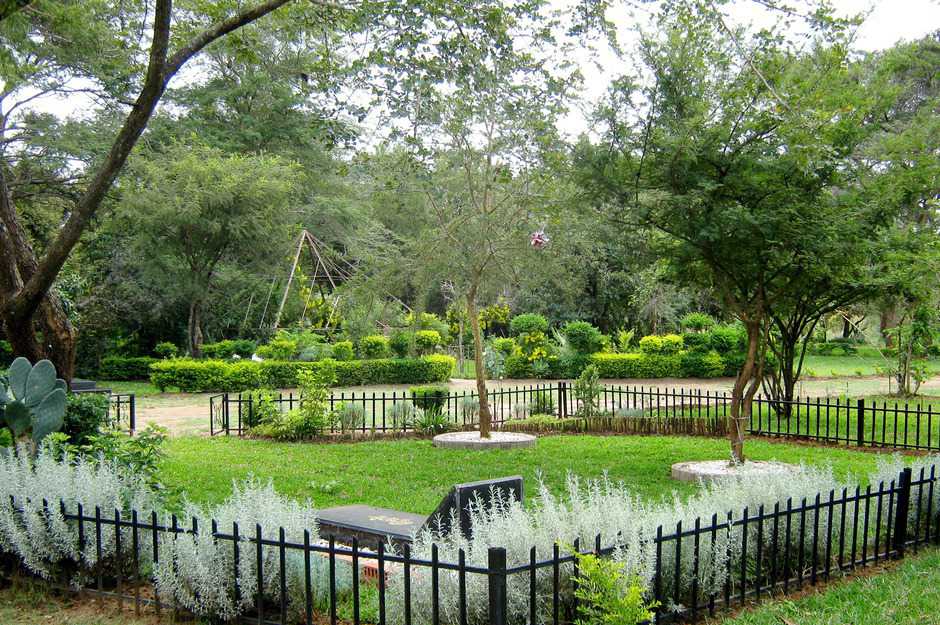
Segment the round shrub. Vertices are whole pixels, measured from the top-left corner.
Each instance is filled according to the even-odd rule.
[[[389,341],[385,336],[376,334],[366,336],[361,338],[359,344],[359,352],[361,357],[365,359],[378,359],[387,357],[390,352],[389,345]]]
[[[549,325],[545,317],[541,315],[532,313],[526,313],[514,316],[510,322],[510,330],[512,335],[516,336],[540,332],[544,333],[548,331]]]
[[[334,358],[334,346],[327,344],[314,344],[302,350],[297,360],[308,362],[318,361],[328,358]]]
[[[513,338],[495,338],[492,343],[493,348],[499,353],[506,357],[512,356],[514,354],[519,350],[517,343]]]
[[[715,326],[716,322],[710,315],[702,312],[691,312],[682,317],[680,324],[684,330],[692,332],[701,332],[706,331]]]
[[[711,336],[709,333],[691,332],[687,332],[682,335],[684,346],[691,351],[709,352],[712,348],[711,341]]]
[[[567,338],[569,346],[574,350],[580,354],[592,354],[603,350],[604,344],[604,336],[599,330],[589,323],[584,321],[572,321],[565,325],[563,329],[563,334]]]
[[[63,427],[61,431],[67,435],[71,443],[77,445],[83,445],[89,442],[89,438],[98,434],[108,424],[109,414],[109,397],[104,393],[80,393],[68,395]]]
[[[448,386],[417,386],[409,389],[414,405],[426,412],[442,412],[450,393]]]
[[[739,325],[721,325],[712,329],[710,333],[711,347],[720,354],[724,355],[728,353],[745,350],[747,337],[745,329]]]
[[[652,335],[643,337],[639,343],[641,351],[646,354],[660,354],[665,355],[678,353],[683,348],[683,340],[681,336],[673,334],[667,334],[665,335]]]
[[[440,333],[435,330],[420,330],[415,332],[414,337],[415,346],[421,355],[432,353],[442,344],[442,338]]]
[[[257,353],[261,358],[273,360],[290,360],[298,353],[298,346],[297,342],[289,339],[281,338],[276,338],[267,344],[261,346],[257,349]]]
[[[409,356],[411,349],[413,338],[413,332],[397,331],[391,335],[389,342],[389,346],[394,355],[399,358],[405,358]]]
[[[338,341],[332,345],[332,356],[335,360],[342,361],[349,361],[355,358],[353,343],[350,341]]]
[[[174,358],[178,355],[178,348],[174,343],[165,341],[157,343],[154,349],[154,352],[158,357],[163,359]]]

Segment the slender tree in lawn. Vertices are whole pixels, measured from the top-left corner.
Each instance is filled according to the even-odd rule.
[[[730,30],[719,12],[709,5],[677,2],[662,18],[655,33],[643,38],[639,52],[649,80],[624,79],[617,83],[600,115],[608,131],[601,146],[582,145],[578,152],[586,189],[602,215],[620,224],[646,228],[673,269],[674,278],[712,289],[727,312],[741,321],[748,337],[745,359],[733,386],[730,409],[730,437],[733,462],[744,462],[744,437],[750,421],[752,401],[767,370],[766,354],[773,324],[799,309],[805,288],[845,289],[838,297],[851,301],[857,296],[853,287],[867,256],[850,252],[850,247],[872,238],[885,218],[881,210],[840,191],[854,184],[851,156],[864,135],[859,129],[873,107],[850,73],[844,25],[832,21],[817,32],[801,52],[773,33],[761,32],[749,37],[743,30]],[[825,297],[808,317],[825,311]],[[851,253],[845,264],[837,257],[847,251]]]
[[[423,171],[419,184],[425,197],[428,226],[412,243],[416,265],[428,284],[448,283],[465,306],[473,337],[477,387],[480,403],[480,435],[490,436],[492,414],[489,409],[478,306],[481,301],[491,301],[512,277],[516,258],[530,251],[530,238],[545,210],[552,179],[544,165],[560,149],[554,121],[561,111],[569,82],[550,73],[543,57],[551,25],[539,15],[545,8],[540,1],[504,7],[490,2],[468,3],[455,38],[444,42],[438,61],[428,72],[437,78],[423,84],[412,100],[414,107],[407,111],[411,131],[402,141],[412,148],[414,162]]]

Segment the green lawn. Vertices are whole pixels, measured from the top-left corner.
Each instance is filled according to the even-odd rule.
[[[894,361],[875,354],[867,353],[863,355],[807,355],[804,361],[803,376],[814,377],[868,376],[877,374]],[[940,372],[940,360],[932,359],[928,363],[928,369],[933,373]]]
[[[930,549],[918,555],[909,557],[892,570],[831,585],[796,600],[780,599],[755,608],[736,617],[719,621],[723,625],[886,625],[940,625],[940,551]]]
[[[114,393],[133,393],[139,397],[143,397],[156,395],[160,395],[161,391],[155,386],[148,381],[144,380],[140,381],[111,381],[103,380],[96,383],[99,388],[111,389]]]
[[[233,479],[240,480],[252,474],[263,479],[271,479],[278,491],[296,498],[310,497],[317,507],[362,503],[420,513],[430,513],[454,483],[519,474],[532,494],[538,474],[555,493],[563,491],[567,471],[583,477],[600,477],[606,470],[612,479],[624,481],[644,497],[657,498],[675,491],[688,495],[697,487],[671,480],[670,465],[685,460],[725,458],[729,453],[726,440],[691,437],[576,436],[542,437],[534,448],[517,450],[469,451],[435,449],[429,440],[414,439],[332,444],[286,443],[232,438],[179,437],[168,441],[168,456],[161,467],[161,478],[167,486],[184,492],[198,502],[219,502],[230,493]],[[841,449],[800,446],[753,439],[747,443],[746,452],[752,459],[773,459],[822,465],[831,463],[838,474],[864,474],[874,469],[878,457],[873,454]]]

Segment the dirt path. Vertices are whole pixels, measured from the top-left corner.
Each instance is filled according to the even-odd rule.
[[[138,427],[143,427],[150,422],[168,428],[173,435],[209,435],[209,397],[215,393],[165,393],[156,395],[137,397],[137,415]],[[887,378],[874,376],[862,377],[820,378],[808,379],[800,383],[797,390],[799,395],[808,397],[845,395],[850,396],[888,393]],[[700,380],[667,378],[652,380],[605,380],[607,384],[667,388],[678,388],[707,391],[731,391],[734,378],[723,378]],[[406,392],[410,385],[374,385],[333,389],[335,393],[400,393]],[[508,388],[549,384],[546,380],[513,380],[509,381],[496,381],[488,383],[488,388]],[[469,392],[475,390],[475,380],[455,379],[449,384],[452,390]],[[940,389],[940,376],[936,376],[923,385],[923,390],[928,393],[932,390]]]

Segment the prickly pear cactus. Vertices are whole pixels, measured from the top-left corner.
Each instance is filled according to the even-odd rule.
[[[67,386],[63,380],[56,378],[55,366],[49,360],[42,360],[33,365],[25,358],[19,357],[11,365],[7,373],[5,384],[0,384],[0,405],[3,421],[16,439],[30,432],[34,443],[38,444],[45,436],[60,429],[63,425],[67,402],[66,392]]]

